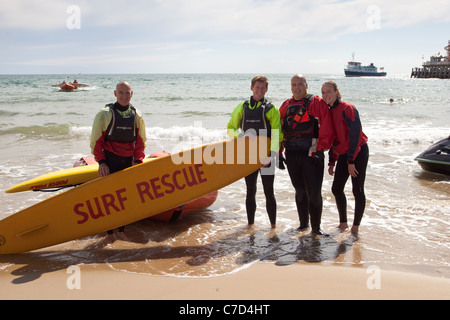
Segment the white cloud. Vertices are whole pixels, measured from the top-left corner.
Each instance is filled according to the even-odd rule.
[[[246,44],[264,46],[275,46],[284,45],[288,42],[287,41],[282,39],[268,38],[251,38],[246,40],[238,41],[238,42],[242,44]]]
[[[355,49],[362,56],[364,49],[378,51],[372,53],[378,59],[385,53],[375,42],[381,42],[385,36],[384,49],[397,42],[389,34],[402,35],[409,34],[410,27],[424,26],[437,31],[445,44],[447,38],[442,31],[450,20],[450,0],[430,0],[425,2],[414,0],[212,0],[134,0],[130,2],[114,0],[43,0],[39,2],[28,0],[5,1],[0,8],[0,30],[2,47],[7,45],[10,50],[2,52],[2,65],[43,67],[47,66],[64,69],[74,66],[89,66],[85,69],[96,70],[97,65],[114,70],[119,64],[125,71],[134,64],[138,70],[169,70],[188,68],[195,70],[258,70],[262,65],[269,70],[288,70],[306,67],[316,70],[320,67],[327,70],[333,65],[339,71]],[[66,11],[70,5],[79,5],[81,12],[81,30],[69,31],[65,23],[70,15]],[[403,58],[405,46],[399,54]]]
[[[189,51],[189,54],[193,56],[201,56],[209,53],[213,53],[214,51],[213,49],[207,48],[206,49],[202,49]]]
[[[90,56],[72,56],[56,57],[49,59],[36,59],[20,62],[14,63],[18,65],[41,66],[56,66],[81,65],[88,65],[93,66],[123,63],[147,63],[168,61],[179,56],[175,55],[159,55],[137,56],[126,56],[104,55],[94,55]]]
[[[264,44],[271,43],[275,44],[279,41],[298,40],[331,39],[341,35],[368,31],[367,22],[372,17],[366,10],[371,6],[380,7],[381,28],[398,28],[422,22],[450,21],[450,2],[446,0],[415,1],[407,0],[352,0],[348,1],[330,0],[229,0],[225,1],[183,0],[135,0],[131,2],[112,0],[103,0],[91,1],[76,1],[81,10],[82,28],[103,28],[118,27],[129,28],[134,34],[140,30],[145,34],[159,34],[163,37],[195,37],[202,39],[224,38],[239,41],[255,41],[262,38]],[[48,0],[39,1],[23,0],[15,0],[3,2],[0,14],[0,29],[52,30],[65,27],[69,14],[65,11],[74,1]]]
[[[385,26],[391,28],[398,28],[426,22],[426,23],[443,22],[450,22],[450,1],[435,0],[423,2],[417,1],[410,1],[402,0],[400,1],[394,1],[391,5],[388,1],[382,9],[382,15],[385,19]]]
[[[68,16],[66,12],[69,5],[63,1],[53,0],[34,1],[26,0],[15,0],[13,1],[3,1],[0,10],[0,29],[46,30],[51,30],[57,28],[65,28]]]

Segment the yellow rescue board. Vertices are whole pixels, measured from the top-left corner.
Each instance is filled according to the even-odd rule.
[[[149,217],[189,202],[228,185],[261,168],[261,164],[268,155],[268,146],[270,142],[267,138],[261,137],[253,140],[240,139],[221,142],[200,147],[143,163],[99,179],[94,180],[45,200],[8,217],[0,222],[0,254],[11,254],[34,250],[114,229]]]
[[[65,169],[49,173],[21,183],[14,186],[5,191],[8,193],[13,193],[27,191],[33,191],[70,186],[77,185],[99,178],[98,171],[98,164]]]
[[[7,189],[5,193],[14,193],[28,191],[34,191],[67,187],[78,185],[99,178],[98,170],[99,164],[93,164],[91,165],[87,165],[71,168],[61,170],[42,175],[33,179],[21,183]],[[144,159],[144,162],[154,160],[152,159]]]

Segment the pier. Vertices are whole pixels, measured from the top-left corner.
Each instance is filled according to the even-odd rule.
[[[427,65],[428,62],[424,63],[423,68],[413,68],[411,75],[412,78],[433,78],[446,79],[450,79],[450,61],[446,61],[445,63],[441,63],[437,65],[434,63],[431,65]]]
[[[445,49],[447,52],[447,57],[437,54],[436,56],[432,56],[428,62],[424,62],[421,68],[413,68],[411,74],[411,78],[431,78],[446,79],[450,79],[450,39],[448,45]]]

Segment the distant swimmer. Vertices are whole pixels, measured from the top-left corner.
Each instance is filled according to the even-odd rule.
[[[391,105],[393,102],[394,104],[394,99],[392,97],[390,100]]]

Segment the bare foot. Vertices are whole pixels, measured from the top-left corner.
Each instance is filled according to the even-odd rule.
[[[357,235],[359,232],[359,226],[352,226],[351,231],[351,232],[353,235]]]
[[[342,231],[343,231],[349,228],[347,223],[340,223],[338,227],[337,228]]]
[[[107,234],[105,238],[104,237],[104,241],[106,244],[110,244],[114,242],[115,240],[114,234]]]
[[[126,241],[130,241],[130,239],[126,236],[125,232],[117,232],[117,235],[121,240]]]

